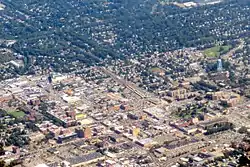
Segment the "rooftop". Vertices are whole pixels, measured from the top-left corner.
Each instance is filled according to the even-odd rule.
[[[74,158],[69,158],[67,161],[72,165],[78,164],[81,163],[90,161],[96,159],[101,158],[104,156],[100,153],[96,152],[88,154],[82,156],[72,157]]]

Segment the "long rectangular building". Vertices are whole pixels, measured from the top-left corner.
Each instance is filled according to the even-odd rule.
[[[70,166],[73,167],[82,167],[87,165],[88,164],[96,162],[100,160],[104,160],[105,158],[106,157],[102,154],[97,152],[92,153],[88,154],[75,157],[68,159],[67,162],[69,162]]]

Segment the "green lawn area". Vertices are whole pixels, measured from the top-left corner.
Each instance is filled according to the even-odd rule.
[[[11,115],[16,118],[21,118],[25,116],[25,113],[21,111],[10,111],[6,112],[10,115]]]
[[[203,53],[208,57],[217,57],[224,53],[228,52],[232,47],[231,45],[225,45],[223,46],[217,46],[210,48],[204,50]]]

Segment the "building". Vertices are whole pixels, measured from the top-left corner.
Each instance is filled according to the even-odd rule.
[[[132,131],[132,135],[135,137],[137,137],[138,136],[140,132],[140,128],[134,128]]]
[[[64,95],[66,96],[62,96],[62,98],[66,103],[73,104],[78,102],[82,100],[77,96],[70,96]]]
[[[67,116],[73,119],[76,119],[76,112],[74,111],[67,111],[66,114]]]
[[[216,118],[212,120],[209,120],[201,122],[198,124],[199,129],[205,130],[203,131],[206,132],[206,131],[211,129],[216,128],[219,126],[221,126],[225,125],[230,124],[227,118],[223,117],[219,117],[221,118]]]
[[[13,153],[18,154],[20,153],[20,148],[15,146],[13,146],[12,149]]]
[[[65,93],[69,96],[72,96],[74,92],[73,93],[72,89],[67,89],[69,90],[65,90],[64,93]]]
[[[104,160],[105,158],[106,157],[102,154],[98,152],[92,152],[94,153],[90,153],[85,155],[78,156],[71,158],[70,158],[66,160],[68,163],[70,167],[83,167],[87,165],[88,164],[100,161],[100,160]]]
[[[191,125],[192,126],[184,127],[183,126],[182,131],[188,134],[193,134],[197,132],[198,130],[197,126]]]
[[[0,103],[3,103],[12,99],[13,97],[11,94],[6,91],[0,90]]]
[[[194,2],[187,2],[182,4],[184,5],[184,6],[188,8],[195,7],[198,5]]]
[[[60,123],[66,128],[71,126],[75,126],[77,123],[78,122],[74,119],[70,117],[70,116],[72,116],[72,112],[71,114],[69,117],[68,115],[67,117],[67,113],[62,114],[62,112],[55,110],[48,110],[50,111],[46,111],[45,115],[46,113],[46,117],[47,116],[55,121],[59,122]],[[74,112],[73,115],[74,117]]]
[[[160,108],[154,107],[150,107],[152,108],[147,108],[143,110],[143,112],[154,118],[158,119],[163,118],[165,114],[165,110],[164,110]]]
[[[92,131],[90,127],[86,127],[84,130],[84,138],[90,139],[92,136]]]
[[[213,80],[218,82],[219,81],[225,81],[229,80],[229,72],[228,71],[224,71],[222,72],[218,72],[210,74],[210,78]]]
[[[4,6],[1,2],[0,4],[0,11],[5,9],[5,4]]]
[[[77,133],[73,133],[65,135],[60,135],[58,136],[57,141],[59,143],[63,143],[71,141],[75,139],[76,137],[77,139]]]
[[[45,135],[43,133],[39,132],[35,132],[29,135],[30,142],[35,143],[40,141],[45,138]]]
[[[15,60],[17,61],[11,60],[9,63],[13,65],[18,68],[22,67],[23,66],[24,66],[22,62],[23,61]]]
[[[222,104],[229,106],[227,107],[232,107],[236,105],[240,102],[240,95],[233,95],[228,98],[224,98],[226,99],[222,98],[221,100]]]
[[[168,91],[168,95],[171,97],[175,98],[176,99],[180,99],[178,100],[183,99],[184,99],[188,97],[188,94],[186,89],[182,88],[178,88],[176,89],[175,89]]]
[[[84,138],[89,139],[92,137],[92,131],[90,127],[85,127],[87,128],[80,128],[76,129],[77,136],[80,138]]]
[[[47,149],[48,152],[52,154],[59,154],[59,151],[52,147],[52,148]]]
[[[212,100],[219,100],[223,97],[224,93],[225,92],[220,91],[218,92],[216,92],[212,94]]]
[[[45,164],[40,164],[35,166],[36,167],[50,167]]]
[[[225,105],[226,105],[230,107],[234,106],[240,102],[240,95],[232,92],[226,92],[218,91],[220,92],[216,92],[212,94],[212,99],[215,100],[220,100],[224,106]]]
[[[87,117],[87,115],[83,113],[77,113],[75,116],[76,121],[77,120],[81,120]]]
[[[123,137],[119,135],[115,134],[111,135],[109,137],[111,141],[115,142],[119,142],[123,141]]]
[[[136,141],[136,143],[146,148],[150,148],[154,145],[158,143],[154,141],[150,138],[146,138],[144,139],[143,139]]]
[[[178,140],[178,137],[177,137],[172,134],[164,134],[156,136],[152,139],[160,145],[162,145],[173,142],[174,141]]]
[[[84,136],[84,129],[83,128],[79,128],[75,130],[79,138],[83,138]]]

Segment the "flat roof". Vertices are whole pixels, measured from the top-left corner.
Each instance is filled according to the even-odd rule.
[[[211,120],[201,122],[200,125],[206,125],[204,126],[208,125],[211,125],[217,123],[223,122],[227,122],[228,120],[228,119],[224,117],[219,117],[221,118],[218,118]]]
[[[90,161],[96,159],[97,159],[105,156],[100,153],[96,152],[93,153],[87,154],[86,155],[78,156],[71,158],[70,157],[67,161],[71,164],[69,165],[73,165],[81,163]]]
[[[35,166],[36,167],[50,167],[45,164],[40,164]]]

